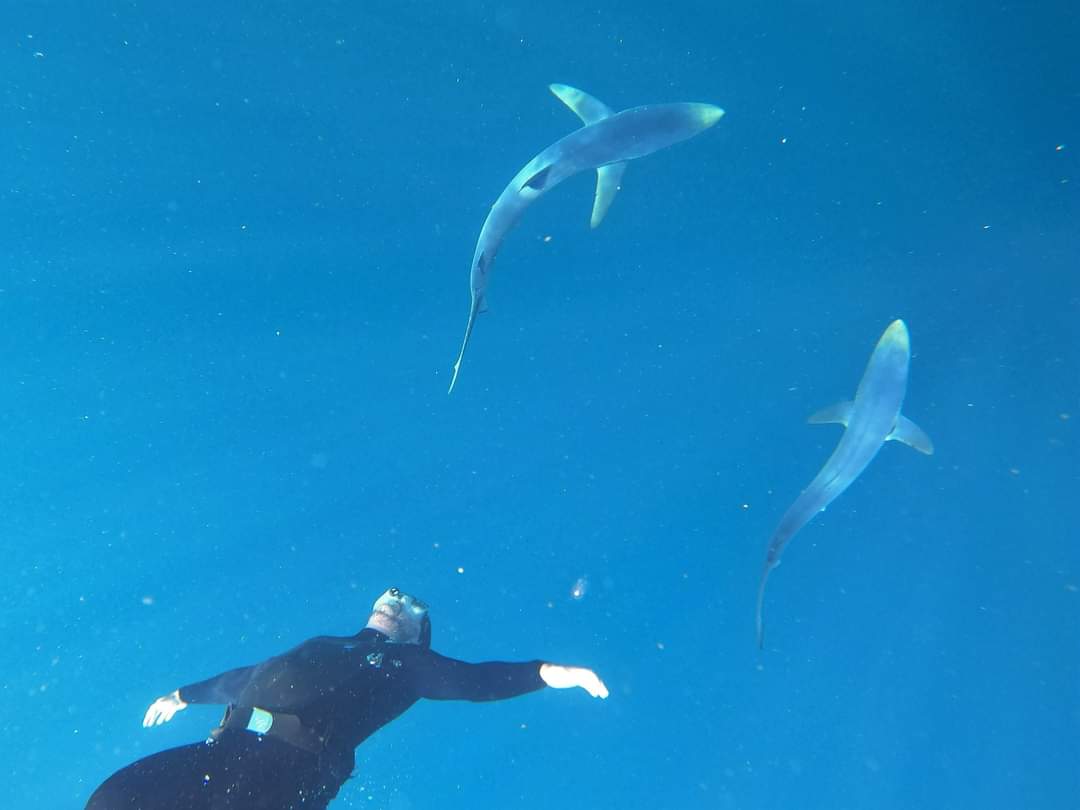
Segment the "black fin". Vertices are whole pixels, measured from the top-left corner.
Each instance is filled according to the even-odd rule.
[[[527,181],[523,184],[522,188],[528,187],[537,191],[542,191],[546,185],[547,179],[551,166],[549,165],[534,175]]]

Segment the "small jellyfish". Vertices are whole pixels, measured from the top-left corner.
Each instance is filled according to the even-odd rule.
[[[580,600],[584,598],[588,589],[588,579],[585,575],[577,579],[570,590],[570,597],[574,600]]]

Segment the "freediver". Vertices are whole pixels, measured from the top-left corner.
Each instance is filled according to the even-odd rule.
[[[140,759],[113,774],[91,796],[86,810],[318,810],[326,807],[355,769],[355,747],[421,699],[487,701],[507,699],[544,688],[582,688],[594,697],[607,698],[608,690],[593,670],[538,661],[469,663],[445,657],[430,649],[431,623],[425,603],[392,587],[377,599],[364,629],[350,637],[319,636],[257,665],[238,668],[178,689],[151,704],[143,720],[144,728],[162,724],[192,703],[228,705],[224,717],[206,741],[173,748]]]

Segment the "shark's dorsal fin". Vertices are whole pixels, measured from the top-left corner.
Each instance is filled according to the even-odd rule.
[[[847,426],[854,403],[850,401],[844,401],[832,405],[822,409],[812,415],[808,419],[808,423],[813,424],[823,424],[838,423]]]
[[[909,419],[902,415],[898,415],[896,423],[893,429],[885,439],[899,441],[926,455],[932,455],[934,451],[932,442],[925,432]]]
[[[613,115],[613,111],[604,103],[577,88],[562,84],[551,84],[548,89],[579,117],[586,126]]]
[[[562,84],[550,84],[550,90],[588,126],[613,115],[613,110],[602,102],[581,90]],[[626,163],[620,162],[597,168],[597,183],[590,223],[591,228],[596,228],[604,218],[619,188]]]

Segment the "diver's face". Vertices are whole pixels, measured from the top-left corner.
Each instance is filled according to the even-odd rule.
[[[395,588],[390,588],[379,597],[374,604],[367,626],[378,630],[386,635],[393,641],[399,643],[418,643],[421,632],[422,621],[427,612],[427,606],[421,601]]]

